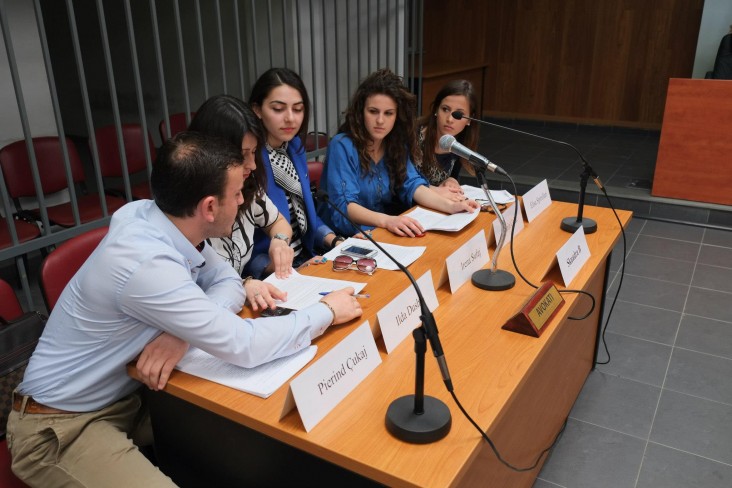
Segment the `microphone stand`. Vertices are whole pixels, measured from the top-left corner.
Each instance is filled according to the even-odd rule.
[[[474,164],[478,181],[486,196],[496,216],[499,220],[501,225],[501,234],[497,242],[495,251],[493,256],[491,269],[481,269],[472,274],[471,280],[472,284],[477,287],[485,290],[498,291],[506,290],[512,288],[515,284],[515,277],[509,272],[497,269],[497,263],[499,255],[504,243],[507,230],[507,225],[504,217],[498,208],[490,192],[487,182],[485,166]],[[514,200],[514,205],[518,205],[518,200]]]
[[[460,112],[452,112],[452,117],[458,120],[464,118],[486,125],[495,127],[551,142],[557,144],[568,146],[578,155],[583,165],[583,171],[580,175],[580,190],[578,202],[578,212],[576,217],[568,217],[563,219],[560,225],[561,230],[568,232],[573,233],[580,227],[584,227],[584,233],[589,234],[594,233],[597,229],[597,223],[592,219],[583,217],[583,212],[587,183],[590,176],[600,190],[604,192],[604,187],[599,177],[575,146],[566,142],[553,139],[486,121],[479,119],[466,116]]]
[[[327,194],[320,192],[319,199],[324,201],[347,221],[405,273],[413,286],[419,299],[422,325],[412,332],[415,343],[414,349],[416,358],[415,375],[415,394],[403,396],[393,401],[387,409],[385,421],[387,429],[394,437],[409,443],[424,444],[437,441],[445,437],[451,429],[451,414],[446,404],[437,398],[424,395],[424,383],[426,339],[430,342],[446,386],[449,392],[454,391],[439,337],[436,322],[424,299],[420,289],[411,273],[368,234],[365,232],[334,204],[330,200]]]

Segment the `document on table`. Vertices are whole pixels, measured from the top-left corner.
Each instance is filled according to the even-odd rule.
[[[192,346],[175,368],[189,374],[263,398],[267,398],[292,377],[309,362],[313,359],[317,351],[317,346],[312,345],[307,348],[290,356],[279,358],[254,368],[245,368],[237,366],[222,360]]]
[[[378,251],[374,258],[377,262],[377,269],[394,270],[400,269],[372,243],[364,239],[357,239],[352,237],[347,239],[332,250],[325,254],[325,257],[331,260],[342,254],[341,250],[349,246],[356,246]],[[426,251],[426,246],[402,246],[391,244],[379,243],[385,250],[406,267],[418,259]]]
[[[459,231],[478,217],[479,213],[478,209],[470,213],[463,212],[450,215],[446,215],[419,207],[405,215],[418,221],[425,230]]]
[[[267,277],[264,282],[272,284],[281,290],[287,293],[287,301],[277,301],[277,306],[287,308],[294,310],[300,310],[316,303],[323,297],[320,293],[338,290],[349,286],[355,288],[355,293],[359,293],[366,285],[366,283],[355,282],[317,277],[303,275],[294,270],[289,277],[282,279],[277,278],[274,273]]]
[[[461,187],[466,197],[478,201],[476,200],[487,201],[484,190],[479,187],[475,187],[468,185],[462,185]],[[514,202],[515,197],[505,190],[489,190],[496,204],[506,204]]]

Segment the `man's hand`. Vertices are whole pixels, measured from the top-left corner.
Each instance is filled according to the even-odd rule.
[[[164,388],[174,367],[186,353],[189,347],[188,343],[165,332],[164,332],[148,343],[145,347],[139,357],[136,365],[137,371],[141,381],[151,389],[156,391]]]

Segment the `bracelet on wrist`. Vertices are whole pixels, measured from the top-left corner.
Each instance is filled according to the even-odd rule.
[[[319,302],[323,304],[329,309],[332,314],[332,320],[330,324],[329,323],[329,327],[333,325],[335,323],[336,317],[336,313],[334,309],[328,302],[324,301],[322,298]]]
[[[333,249],[339,244],[345,241],[346,239],[345,237],[336,235],[331,242],[331,244],[330,248]]]
[[[254,277],[250,275],[243,279],[242,284],[244,286],[246,286],[249,281],[254,279]]]

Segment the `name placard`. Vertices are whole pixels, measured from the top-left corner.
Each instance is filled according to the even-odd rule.
[[[455,293],[465,282],[469,280],[474,272],[480,270],[490,259],[484,230],[480,230],[476,235],[471,238],[457,250],[446,259],[447,269],[451,293]]]
[[[556,255],[560,270],[565,286],[569,286],[570,283],[588,260],[591,254],[586,239],[583,227],[580,226],[578,229],[559,250]]]
[[[539,337],[544,330],[546,325],[562,306],[564,304],[564,300],[559,292],[552,282],[547,281],[532,295],[517,314],[509,319],[501,328],[507,330],[535,337]]]
[[[309,432],[382,362],[368,322],[366,321],[317,361],[291,382],[282,416],[289,412],[294,401],[307,432]]]
[[[413,286],[409,284],[405,290],[377,313],[377,318],[387,352],[391,353],[411,332],[421,324],[420,316],[421,310],[418,297]],[[432,278],[431,271],[428,271],[416,281],[431,312],[439,306]]]
[[[514,218],[514,207],[512,206],[503,211],[502,214],[506,223],[506,230],[507,234],[504,242],[504,246],[510,242],[512,238],[512,226]],[[514,232],[513,232],[514,236],[518,235],[524,227],[522,212],[521,212],[520,205],[517,209],[517,219]],[[493,222],[493,228],[496,245],[497,246],[501,236],[502,229],[500,221],[497,217]]]
[[[552,202],[549,191],[547,180],[545,179],[524,194],[522,200],[528,223],[532,222],[535,218],[550,206]]]

